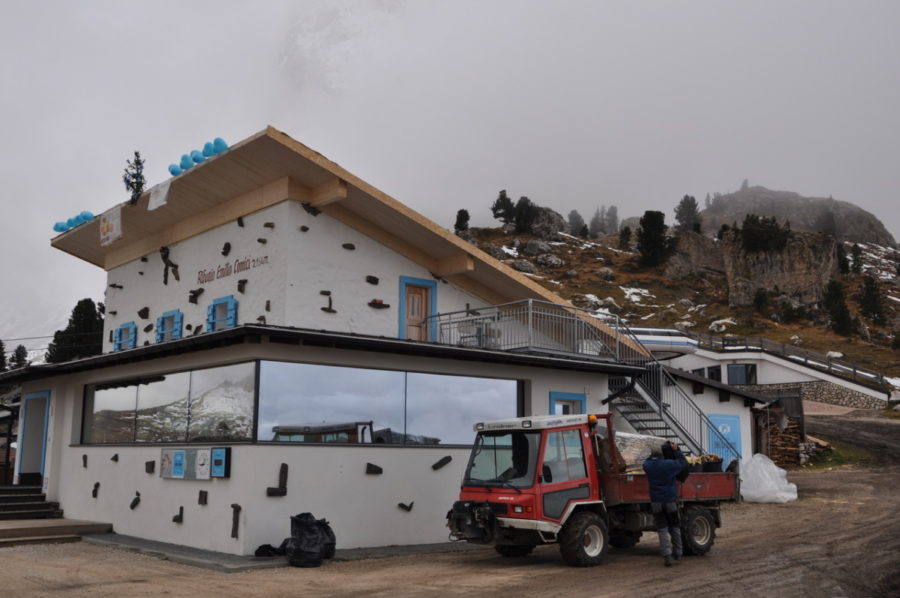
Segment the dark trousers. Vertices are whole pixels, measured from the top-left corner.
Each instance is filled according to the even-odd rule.
[[[661,556],[672,556],[679,557],[683,554],[682,547],[682,541],[677,502],[658,503],[654,501],[651,505],[651,512],[653,514],[659,537]]]

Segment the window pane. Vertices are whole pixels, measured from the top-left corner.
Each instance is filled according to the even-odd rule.
[[[188,398],[190,379],[190,374],[186,372],[162,376],[158,379],[138,386],[137,417],[137,432],[136,441],[141,442],[185,442],[188,417]]]
[[[407,380],[407,444],[461,444],[470,445],[474,440],[473,424],[477,422],[513,418],[517,416],[518,398],[518,381],[431,374],[409,373]]]
[[[728,384],[736,384],[740,385],[747,384],[747,374],[745,366],[742,364],[730,364],[727,366],[728,378]]]
[[[516,432],[485,433],[481,435],[472,454],[465,478],[465,485],[486,486],[503,484],[521,488],[529,487],[533,484],[537,453],[540,441],[540,432]]]
[[[134,422],[137,387],[133,385],[97,390],[93,385],[86,388],[86,397],[83,421],[83,443],[115,443],[134,442]]]
[[[721,370],[721,366],[712,366],[707,368],[707,375],[710,380],[718,381],[722,380]]]
[[[586,477],[586,472],[583,454],[580,431],[574,429],[549,433],[547,437],[542,470],[545,482],[550,482],[554,483],[579,479]]]
[[[403,443],[403,417],[404,373],[400,372],[305,364],[264,361],[261,365],[260,375],[258,441],[341,442]]]
[[[255,363],[241,364],[195,371],[191,372],[190,389],[190,419],[188,431],[189,441],[196,442],[242,440],[252,440],[252,426],[254,402],[255,374]]]

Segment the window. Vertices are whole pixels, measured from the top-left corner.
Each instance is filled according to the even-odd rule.
[[[580,479],[586,477],[586,472],[580,432],[578,429],[572,429],[549,433],[547,437],[542,468],[542,474],[546,483],[554,483]]]
[[[86,386],[82,434],[82,442],[95,444],[146,442],[215,442],[252,440],[256,362],[163,375],[150,378]]]
[[[753,385],[757,384],[756,364],[727,364],[728,383],[736,385]]]
[[[721,366],[717,365],[718,366],[711,366],[707,368],[707,378],[714,381],[721,382],[722,380],[722,375]]]
[[[550,391],[550,409],[549,414],[554,415],[565,415],[582,414],[586,413],[586,398],[585,394]]]
[[[427,318],[437,313],[437,286],[436,281],[405,277],[400,277],[399,333],[398,338],[425,341],[434,341],[437,337],[437,320]]]
[[[233,327],[237,325],[237,310],[238,302],[232,295],[215,299],[208,307],[207,318],[207,330],[211,332],[225,329]]]
[[[705,375],[705,369],[703,368],[696,368],[698,369],[694,369],[690,370],[691,373],[699,376],[704,377]]]
[[[179,339],[182,337],[183,315],[180,309],[166,312],[156,320],[156,343]]]
[[[519,382],[509,380],[267,361],[262,361],[260,368],[259,411],[256,434],[259,441],[274,441],[395,444],[417,445],[426,444],[470,444],[474,436],[472,425],[478,421],[512,418],[519,414]]]
[[[115,330],[114,337],[114,343],[113,350],[117,351],[135,348],[137,341],[137,325],[133,322],[128,322],[121,325]]]

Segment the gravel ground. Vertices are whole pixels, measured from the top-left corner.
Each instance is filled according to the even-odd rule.
[[[648,533],[634,549],[612,550],[602,566],[589,569],[566,568],[554,546],[542,547],[525,559],[505,559],[488,550],[329,563],[318,569],[287,568],[227,574],[198,569],[124,551],[83,544],[27,546],[0,549],[0,595],[7,597],[121,597],[150,596],[197,597],[366,596],[374,597],[491,596],[502,590],[512,596],[704,597],[737,596],[790,598],[795,596],[868,597],[900,596],[900,522],[900,494],[895,489],[900,480],[900,421],[857,412],[841,416],[813,416],[807,419],[809,432],[828,441],[837,438],[877,452],[878,467],[794,471],[789,478],[799,486],[800,500],[785,504],[734,504],[723,507],[723,524],[712,552],[704,557],[689,557],[672,569],[663,568],[654,536]]]

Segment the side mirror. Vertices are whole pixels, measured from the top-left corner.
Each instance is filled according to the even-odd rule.
[[[543,483],[552,483],[552,474],[550,469],[548,465],[543,465],[542,470],[542,475],[541,475]]]

